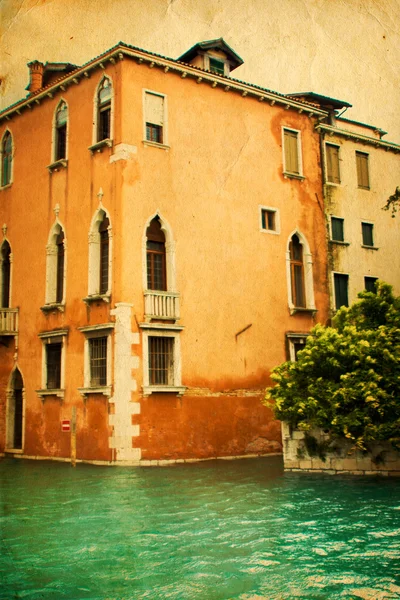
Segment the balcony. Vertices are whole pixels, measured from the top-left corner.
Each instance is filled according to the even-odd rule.
[[[0,308],[0,336],[12,336],[18,333],[18,308]]]
[[[179,293],[176,292],[147,290],[144,292],[145,308],[145,318],[147,322],[153,319],[158,319],[175,321],[180,318],[180,314]]]

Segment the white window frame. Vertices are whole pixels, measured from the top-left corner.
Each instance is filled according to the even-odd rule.
[[[65,305],[66,293],[67,271],[67,239],[64,226],[57,218],[50,231],[46,248],[46,289],[45,304],[42,310],[57,308],[61,309]],[[64,262],[63,285],[63,297],[61,302],[56,302],[57,286],[57,250],[56,239],[62,229],[64,235],[64,239],[63,243],[64,247]]]
[[[69,135],[69,107],[67,101],[63,98],[61,98],[56,107],[53,114],[52,129],[52,136],[50,165],[48,167],[50,170],[54,170],[58,167],[66,167],[68,162]],[[57,130],[56,123],[57,113],[60,107],[64,102],[67,108],[66,135],[66,146],[65,157],[62,159],[56,159],[57,145]]]
[[[93,102],[93,121],[92,140],[92,144],[89,148],[92,152],[105,146],[111,147],[114,139],[114,100],[115,92],[112,79],[108,74],[103,73],[99,80],[98,84],[96,87]],[[98,141],[98,109],[99,105],[98,100],[98,95],[100,87],[105,79],[109,81],[111,88],[111,96],[110,101],[111,105],[110,114],[110,138]]]
[[[166,94],[149,89],[144,88],[142,93],[143,111],[143,144],[147,146],[152,146],[162,148],[169,148],[168,125],[168,99]],[[147,140],[146,133],[146,94],[151,94],[163,98],[163,122],[162,126],[163,136],[163,142],[161,143],[156,142]]]
[[[68,329],[62,329],[58,330],[54,330],[40,333],[38,335],[42,342],[42,357],[41,380],[41,389],[35,390],[42,399],[46,396],[54,395],[60,398],[64,398],[65,388],[65,374],[66,352],[66,341],[68,334]],[[47,388],[47,346],[56,343],[61,343],[61,360],[60,389],[51,389]]]
[[[343,183],[341,183],[342,179],[340,165],[340,160],[341,148],[340,144],[325,141],[324,144],[325,151],[324,154],[324,164],[325,180],[325,184],[329,186],[339,186]],[[328,180],[328,169],[327,156],[328,152],[327,150],[327,146],[333,146],[338,148],[338,165],[339,177],[339,181],[338,183],[332,182]]]
[[[259,205],[259,228],[260,232],[277,235],[279,235],[281,231],[280,218],[280,212],[278,208],[263,205]],[[262,225],[262,217],[263,211],[272,212],[275,214],[275,229],[273,230],[264,228]]]
[[[162,328],[159,324],[147,323],[141,323],[140,326],[142,330],[143,366],[143,394],[146,396],[155,393],[161,393],[170,392],[182,395],[186,388],[182,386],[181,377],[181,353],[180,332],[183,328],[182,326],[172,325]],[[166,337],[174,339],[173,354],[174,369],[173,370],[173,385],[150,385],[149,372],[149,344],[148,337]]]
[[[292,315],[299,312],[316,312],[314,295],[313,264],[312,257],[308,242],[305,237],[300,231],[296,229],[291,232],[288,238],[286,252],[286,268],[287,278],[288,300],[290,314]],[[291,268],[291,264],[289,246],[293,235],[297,235],[303,248],[304,287],[306,299],[306,307],[304,308],[295,306],[293,302],[292,295]]]
[[[92,219],[88,236],[88,242],[89,246],[88,255],[88,296],[84,299],[85,301],[98,300],[100,299],[109,302],[111,296],[112,284],[112,270],[113,234],[110,215],[103,205],[100,205]],[[109,219],[108,233],[109,247],[108,266],[108,288],[106,294],[100,294],[100,238],[99,227],[105,215]]]
[[[283,168],[283,173],[285,177],[291,178],[304,179],[303,168],[302,148],[301,131],[287,126],[282,126],[282,146]],[[289,131],[293,132],[297,134],[297,152],[299,169],[299,173],[294,173],[286,170],[286,166],[285,145],[284,132]]]
[[[77,328],[85,335],[84,346],[84,386],[78,389],[82,396],[85,397],[89,394],[102,394],[108,397],[111,397],[112,383],[112,335],[115,325],[112,321],[108,323]],[[107,354],[106,386],[91,386],[90,350],[89,339],[104,337],[107,337],[107,346],[106,350]]]
[[[11,130],[7,127],[4,131],[2,137],[1,136],[0,155],[0,190],[9,188],[13,184],[14,166],[14,151],[15,153],[14,144],[14,138]],[[2,186],[3,176],[3,145],[4,139],[7,133],[9,133],[11,137],[11,146],[12,150],[11,155],[11,162],[10,181],[6,184]]]
[[[295,342],[300,340],[304,340],[304,345],[305,345],[307,338],[310,334],[308,333],[304,333],[290,332],[286,334],[286,336],[288,343],[289,356],[289,360],[293,362],[296,362],[295,350]]]

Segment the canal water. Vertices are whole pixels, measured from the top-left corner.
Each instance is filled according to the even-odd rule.
[[[113,468],[78,464],[76,469],[65,463],[0,460],[0,598],[6,600],[22,599],[33,600],[128,600],[135,599],[224,600],[359,599],[376,600],[400,597],[400,480],[369,477],[336,477],[317,474],[283,474],[280,456],[264,459],[206,462],[161,468]]]

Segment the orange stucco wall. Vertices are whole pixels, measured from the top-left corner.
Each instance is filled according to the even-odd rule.
[[[115,457],[108,441],[113,432],[109,416],[115,410],[105,395],[90,395],[84,400],[77,389],[83,386],[84,336],[77,328],[114,321],[112,311],[119,302],[131,304],[131,332],[139,334],[139,343],[132,346],[132,357],[139,357],[135,367],[126,367],[136,384],[132,386],[131,401],[141,406],[131,423],[139,426],[139,434],[132,438],[132,447],[141,449],[142,459],[188,458],[276,451],[280,440],[279,425],[260,401],[272,367],[286,359],[286,332],[307,332],[316,320],[325,322],[328,315],[326,247],[318,137],[313,118],[228,91],[126,59],[104,68],[113,81],[114,92],[113,147],[91,154],[94,95],[103,73],[101,69],[17,115],[0,127],[0,136],[8,126],[14,138],[13,185],[0,191],[1,220],[7,225],[7,237],[12,249],[12,306],[19,307],[19,345],[17,363],[23,376],[25,389],[25,417],[24,456],[70,457],[70,434],[61,431],[61,420],[70,419],[73,405],[77,411],[77,459],[111,461]],[[182,384],[188,388],[182,398],[172,394],[142,395],[143,373],[142,343],[144,243],[146,223],[156,212],[169,224],[175,245],[176,289],[180,295]],[[83,303],[88,290],[88,231],[99,202],[97,194],[102,187],[104,208],[109,212],[113,235],[112,302]],[[288,239],[296,229],[306,237],[312,256],[316,317],[309,313],[289,315],[286,258]],[[45,302],[46,246],[57,203],[66,241],[66,310],[43,313],[40,308]],[[65,398],[40,397],[43,346],[39,332],[68,328],[65,340]],[[166,94],[168,110],[168,149],[143,144],[143,89]],[[61,97],[68,103],[68,166],[50,174],[53,114]],[[284,178],[282,170],[282,125],[301,131],[304,180]],[[8,348],[0,346],[1,373],[0,406],[0,450],[4,449],[5,385],[14,360]],[[280,235],[260,231],[259,205],[279,210]],[[120,143],[135,147],[128,158],[109,162]],[[119,370],[111,356],[113,378]]]

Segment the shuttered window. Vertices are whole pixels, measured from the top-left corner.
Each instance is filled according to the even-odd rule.
[[[327,172],[327,181],[333,183],[340,184],[339,158],[339,147],[335,145],[330,144],[326,144],[326,150]]]
[[[306,302],[304,280],[303,249],[303,248],[297,235],[295,233],[292,237],[289,247],[291,274],[291,280],[292,302],[295,307],[304,308],[306,307]]]
[[[145,92],[145,112],[146,134],[146,140],[159,143],[163,143],[164,139],[164,97],[150,92]]]
[[[342,218],[335,217],[331,217],[331,239],[334,241],[344,242],[344,219]]]
[[[296,174],[300,174],[299,158],[298,151],[298,132],[293,131],[284,129],[284,144],[285,166],[285,172]]]
[[[368,246],[372,247],[374,246],[373,233],[373,224],[363,222],[362,225],[362,242],[364,246]]]
[[[337,310],[342,306],[349,306],[348,297],[348,275],[344,274],[339,274],[335,273],[334,276],[335,305]]]
[[[357,172],[358,188],[370,189],[369,178],[369,173],[368,154],[360,152],[356,152],[356,162]]]

